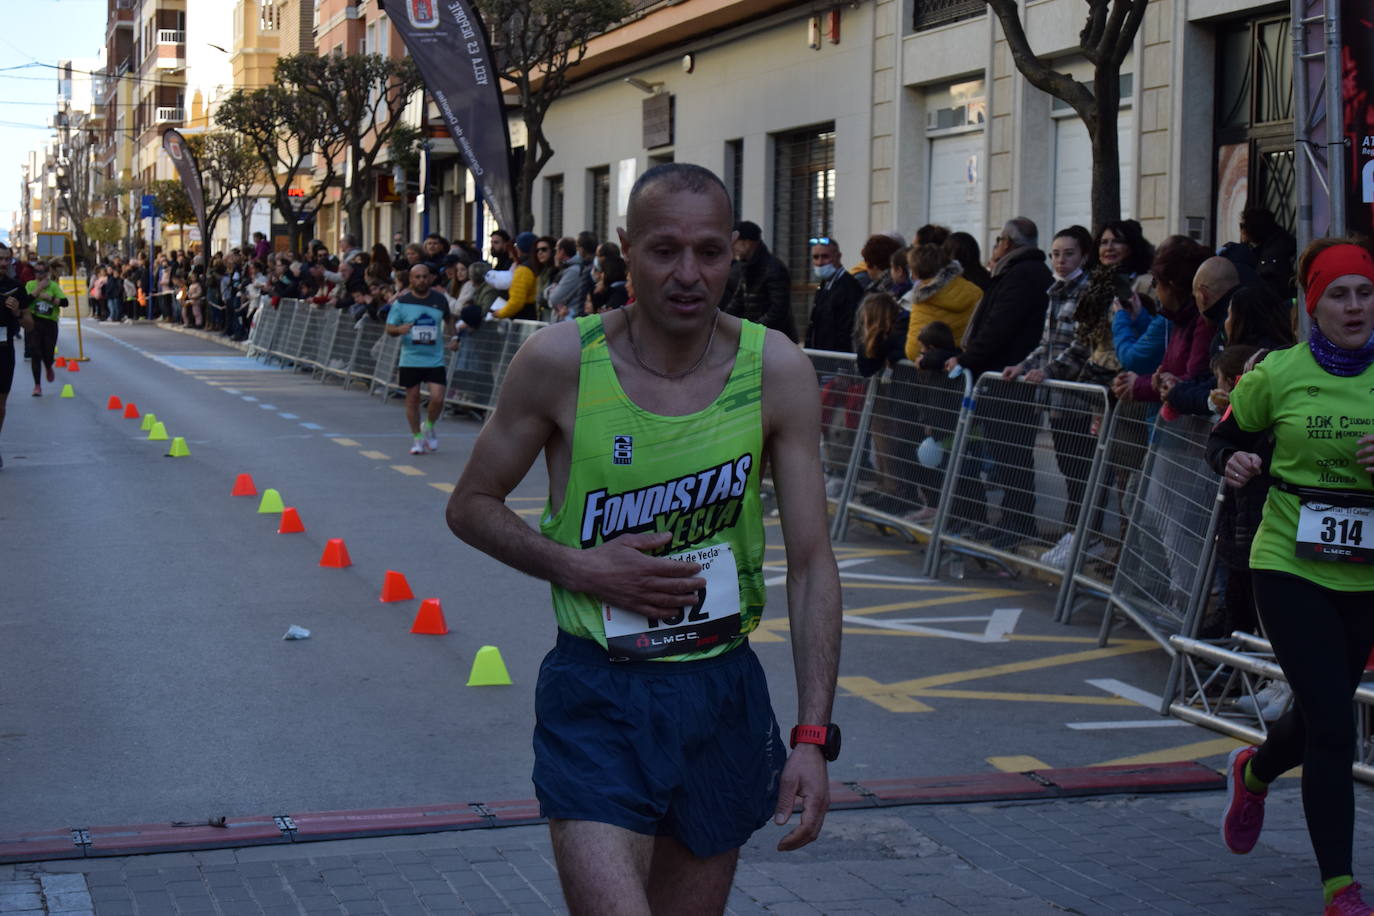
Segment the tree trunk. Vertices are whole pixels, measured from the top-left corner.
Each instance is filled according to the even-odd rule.
[[[1119,144],[1118,132],[1120,83],[1117,68],[1096,67],[1094,86],[1096,125],[1088,125],[1092,141],[1093,159],[1091,197],[1091,219],[1094,236],[1107,223],[1121,219]]]
[[[354,235],[358,238],[360,246],[364,239],[363,227],[365,206],[368,198],[368,187],[365,175],[361,176],[355,175],[354,180],[346,199],[347,228],[338,230],[340,236],[346,232]]]

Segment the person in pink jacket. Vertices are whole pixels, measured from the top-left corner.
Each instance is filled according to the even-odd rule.
[[[1191,378],[1208,368],[1210,342],[1215,331],[1197,309],[1192,298],[1192,281],[1197,269],[1211,254],[1206,248],[1186,237],[1174,236],[1159,246],[1151,271],[1155,281],[1155,293],[1164,314],[1170,321],[1164,355],[1159,367],[1153,374],[1147,376],[1128,371],[1118,374],[1111,385],[1117,399],[1169,403],[1169,395],[1180,380]]]

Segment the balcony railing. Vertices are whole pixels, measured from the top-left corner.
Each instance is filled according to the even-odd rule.
[[[915,0],[913,29],[919,31],[984,15],[987,9],[986,0]]]
[[[157,33],[157,40],[159,44],[175,44],[179,45],[185,43],[185,34],[184,30],[174,29],[159,29]]]
[[[184,107],[157,107],[155,110],[155,122],[160,123],[185,122],[185,111]]]

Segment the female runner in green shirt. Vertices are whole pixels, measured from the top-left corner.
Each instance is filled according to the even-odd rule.
[[[1301,764],[1304,813],[1323,882],[1326,916],[1372,916],[1352,876],[1354,735],[1351,701],[1374,643],[1374,352],[1374,260],[1366,249],[1342,240],[1324,239],[1313,242],[1298,260],[1313,328],[1308,342],[1273,353],[1241,378],[1231,396],[1230,409],[1213,434],[1231,448],[1222,454],[1227,485],[1239,488],[1260,472],[1262,463],[1253,443],[1264,432],[1275,438],[1270,472],[1277,482],[1269,493],[1249,558],[1259,615],[1297,702],[1271,727],[1262,746],[1234,751],[1228,765],[1228,803],[1222,823],[1223,840],[1233,853],[1248,853],[1259,839],[1268,784],[1287,771]]]

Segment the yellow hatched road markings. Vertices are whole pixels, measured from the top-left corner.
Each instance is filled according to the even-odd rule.
[[[406,476],[426,476],[426,473],[418,468],[408,465],[391,465],[392,469]]]
[[[893,712],[925,712],[934,710],[921,698],[943,698],[1025,702],[1041,702],[1096,706],[1132,706],[1134,702],[1116,697],[1087,696],[1081,697],[1058,694],[1038,694],[1022,691],[981,691],[940,689],[964,682],[1122,656],[1127,654],[1157,650],[1157,644],[1151,640],[1123,640],[1121,645],[1109,648],[1059,654],[1041,658],[955,672],[951,672],[887,684],[883,684],[866,677],[841,677],[837,684],[851,695],[865,699]]]
[[[985,758],[987,763],[1000,771],[1018,773],[1042,769],[1052,769],[1049,765],[1035,757],[1026,755],[1013,755],[1011,756],[994,756]]]
[[[375,460],[389,460],[389,456],[379,451],[371,450],[364,450],[359,453],[365,457]]]
[[[345,447],[359,447],[360,443],[352,439],[344,438],[332,438],[330,441]]]
[[[1094,766],[1108,766],[1162,763],[1197,759],[1231,753],[1234,748],[1244,746],[1248,743],[1233,738],[1225,737],[1168,748],[1157,751],[1105,761]]]
[[[454,489],[455,485],[451,483],[432,482],[428,485],[445,493],[452,493]]]

